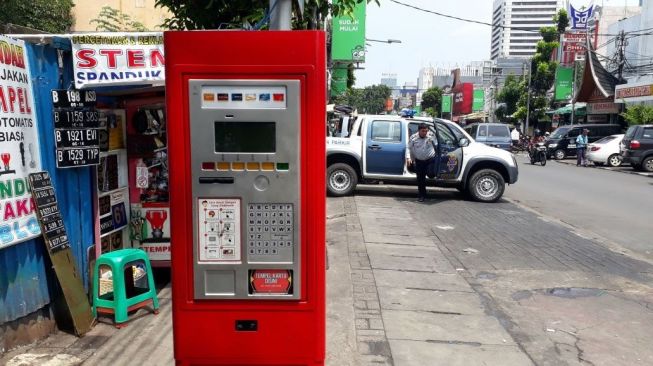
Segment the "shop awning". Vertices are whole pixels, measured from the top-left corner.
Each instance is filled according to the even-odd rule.
[[[475,112],[477,113],[473,113],[466,115],[461,116],[462,119],[469,120],[479,120],[487,118],[487,113],[483,112]]]
[[[571,114],[572,108],[572,106],[573,105],[569,104],[565,106],[554,110],[547,111],[546,114],[550,114],[553,115],[555,114],[560,115],[567,114]],[[586,104],[584,103],[577,103],[574,108],[575,114],[577,116],[582,116],[586,115]]]

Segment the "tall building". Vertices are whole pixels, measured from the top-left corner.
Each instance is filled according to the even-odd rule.
[[[453,82],[452,71],[455,69],[460,69],[460,81],[463,83],[472,83],[478,85],[482,85],[484,82],[484,75],[487,79],[487,62],[481,61],[475,61],[463,66],[437,67],[433,69],[433,81],[431,86],[437,86],[443,88],[451,86]]]
[[[133,21],[137,21],[143,24],[147,30],[155,31],[156,30],[161,30],[160,26],[166,18],[171,16],[167,8],[163,8],[155,7],[155,0],[135,0],[131,1],[115,0],[95,1],[97,0],[74,0],[75,5],[72,10],[75,18],[75,23],[72,29],[77,32],[83,32],[96,31],[97,24],[90,22],[97,17],[104,6],[108,6],[125,14],[130,16]]]
[[[597,38],[597,47],[596,52],[602,55],[609,57],[613,55],[612,51],[614,48],[615,43],[613,34],[618,33],[621,29],[618,23],[631,21],[636,15],[640,14],[642,9],[641,6],[606,6],[602,8],[599,8],[598,13],[594,16],[598,19],[599,27]],[[634,42],[629,42],[629,46],[637,47],[638,40]],[[626,29],[631,29],[630,27],[626,27]],[[637,22],[639,22],[639,18],[637,18]],[[637,30],[637,27],[632,28]]]
[[[381,85],[384,85],[389,87],[392,91],[392,98],[395,99],[399,97],[400,93],[397,82],[397,74],[395,73],[383,73],[381,77]]]
[[[417,87],[418,85],[418,92],[423,92],[432,87],[433,86],[434,72],[434,68],[430,66],[426,67],[420,69],[419,73]]]
[[[566,2],[562,0],[494,0],[493,7],[491,43],[491,59],[496,62],[498,58],[515,57],[527,58],[535,55],[536,45],[541,38],[539,31],[541,27],[553,25],[553,17],[559,9],[565,8]]]

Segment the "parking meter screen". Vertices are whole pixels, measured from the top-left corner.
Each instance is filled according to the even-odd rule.
[[[214,128],[215,138],[215,153],[276,153],[276,126],[275,122],[215,122]]]

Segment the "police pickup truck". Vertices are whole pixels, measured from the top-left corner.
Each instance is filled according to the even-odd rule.
[[[333,196],[341,196],[350,194],[358,183],[369,183],[382,182],[392,184],[416,184],[416,175],[407,168],[405,157],[408,139],[411,135],[417,132],[420,123],[427,123],[437,137],[436,170],[436,177],[429,180],[429,185],[456,188],[476,201],[487,202],[494,202],[500,199],[504,192],[506,183],[513,184],[518,180],[518,168],[514,155],[509,152],[478,143],[456,124],[442,119],[414,119],[388,115],[360,115],[356,117],[345,117],[335,135],[327,138],[327,192]]]

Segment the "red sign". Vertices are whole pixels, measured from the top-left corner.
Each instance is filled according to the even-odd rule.
[[[255,293],[276,294],[288,294],[291,288],[292,280],[292,274],[290,270],[267,269],[269,270],[254,270],[250,271],[250,284]]]
[[[472,112],[473,99],[473,83],[463,83],[456,86],[452,91],[453,95],[453,115],[461,115],[468,114]]]

